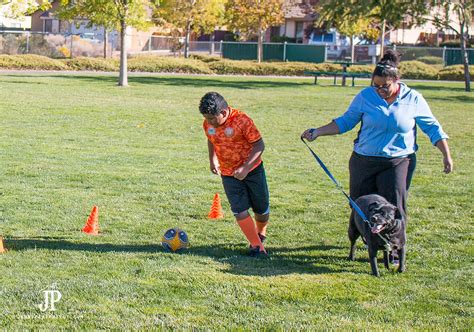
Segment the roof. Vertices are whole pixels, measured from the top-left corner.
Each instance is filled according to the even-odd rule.
[[[284,15],[286,19],[293,19],[314,20],[317,15],[315,11],[314,7],[318,1],[310,0],[311,1],[305,0],[285,0],[283,6]]]

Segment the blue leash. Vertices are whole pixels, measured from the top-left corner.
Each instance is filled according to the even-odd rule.
[[[344,191],[342,187],[339,183],[334,177],[323,162],[311,148],[301,136],[301,138],[302,142],[306,145],[314,157],[321,167],[329,177],[336,185],[337,187],[345,196],[348,199],[351,206],[359,215],[363,220],[365,222],[371,225],[370,221],[367,218],[363,212],[358,206],[352,198]]]
[[[353,199],[344,191],[342,187],[339,183],[334,177],[326,166],[313,150],[306,142],[302,136],[301,138],[302,142],[305,144],[312,154],[313,156],[321,167],[329,177],[335,184],[338,189],[343,193],[348,200],[351,206],[362,219],[366,223],[371,227],[374,225],[370,222],[367,218],[363,212]],[[377,233],[377,234],[385,243],[385,247],[387,251],[391,250],[390,244],[381,234]]]

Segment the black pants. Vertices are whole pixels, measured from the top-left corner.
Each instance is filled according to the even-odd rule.
[[[363,156],[353,152],[349,162],[350,180],[350,196],[354,200],[361,196],[369,194],[378,194],[386,198],[387,200],[398,208],[402,216],[406,221],[407,195],[407,191],[410,185],[413,173],[416,166],[416,155],[412,154],[406,157],[395,158],[373,157]]]

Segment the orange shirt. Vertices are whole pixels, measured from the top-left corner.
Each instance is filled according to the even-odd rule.
[[[225,176],[232,176],[235,170],[243,164],[248,158],[252,149],[252,144],[261,139],[261,135],[251,118],[246,114],[238,110],[230,108],[230,113],[225,123],[216,128],[204,121],[203,126],[208,140],[213,144],[215,152],[219,162],[221,174]],[[252,168],[253,169],[258,166],[262,161],[260,157],[255,163]]]

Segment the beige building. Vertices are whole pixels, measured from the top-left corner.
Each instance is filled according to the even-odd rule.
[[[317,16],[314,10],[315,5],[318,3],[318,0],[285,0],[283,7],[285,22],[282,26],[272,28],[268,37],[267,35],[267,40],[269,40],[271,36],[285,36],[293,39],[298,43],[307,43],[308,41],[307,35],[309,35],[308,31],[312,30],[314,22]]]

